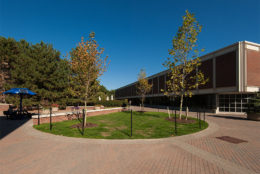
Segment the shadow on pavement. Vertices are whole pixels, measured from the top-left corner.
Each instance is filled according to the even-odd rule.
[[[26,118],[18,119],[14,120],[8,119],[4,116],[0,116],[0,139],[4,138],[6,136],[24,124],[28,121],[30,120],[30,118]]]
[[[227,119],[240,120],[249,120],[244,116],[238,116],[224,115],[207,115],[210,117],[223,118]]]

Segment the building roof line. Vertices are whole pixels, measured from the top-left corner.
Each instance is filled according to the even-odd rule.
[[[216,50],[212,52],[206,54],[202,56],[197,56],[200,57],[203,62],[203,58],[204,59],[210,56],[223,51],[228,49],[239,45],[239,43],[243,42],[249,44],[253,45],[258,46],[260,47],[260,44],[259,44],[252,42],[248,41],[244,40],[246,41],[239,41],[232,44]],[[156,77],[160,75],[160,74],[163,75],[167,73],[167,71],[168,71],[170,70],[165,70],[160,72],[147,77],[146,77],[148,80],[154,77]],[[134,82],[129,84],[116,89],[117,90],[133,85],[137,83],[137,81]]]

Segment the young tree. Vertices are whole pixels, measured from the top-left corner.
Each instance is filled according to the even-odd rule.
[[[143,110],[144,103],[145,97],[145,95],[151,90],[152,86],[152,84],[149,84],[147,79],[146,78],[146,73],[144,69],[141,69],[138,75],[138,82],[136,88],[137,86],[137,91],[138,95],[142,96],[141,97],[142,109]]]
[[[95,40],[95,33],[93,32],[89,34],[89,37],[87,41],[84,41],[84,38],[82,37],[81,41],[76,48],[71,51],[71,59],[70,61],[72,73],[71,77],[72,83],[72,88],[71,88],[74,95],[80,96],[83,98],[85,106],[85,112],[87,115],[87,103],[90,97],[94,95],[96,92],[99,86],[98,79],[105,71],[107,67],[108,63],[107,61],[107,57],[102,58],[102,56],[104,49],[102,48],[98,48],[99,46]],[[86,126],[86,116],[85,119],[85,125],[83,126]]]
[[[192,90],[196,89],[200,85],[204,85],[208,80],[204,78],[204,74],[197,68],[201,65],[201,61],[198,55],[199,52],[197,48],[197,39],[198,35],[201,31],[202,26],[198,22],[194,16],[195,15],[190,13],[186,9],[186,14],[183,18],[182,26],[180,26],[176,35],[172,41],[173,47],[169,50],[169,54],[172,58],[167,58],[167,61],[163,65],[170,70],[169,74],[170,80],[167,81],[167,88],[166,95],[172,95],[179,96],[180,100],[180,120],[181,118],[183,102],[183,97],[189,96],[190,98],[192,95]]]

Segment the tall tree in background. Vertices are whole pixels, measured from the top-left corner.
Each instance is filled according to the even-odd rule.
[[[189,96],[190,98],[192,95],[192,90],[196,89],[200,85],[205,84],[208,80],[204,78],[204,74],[197,68],[201,65],[201,60],[198,56],[199,52],[197,48],[197,39],[198,35],[201,31],[202,26],[198,22],[194,16],[195,15],[190,13],[186,9],[186,14],[183,18],[182,26],[180,26],[176,35],[172,41],[173,47],[169,50],[169,54],[172,58],[167,58],[167,61],[163,65],[169,69],[170,71],[169,75],[170,79],[166,82],[167,84],[167,88],[166,95],[175,95],[180,97],[180,120],[181,118],[183,102],[183,97]]]
[[[44,106],[49,105],[54,102],[59,102],[66,96],[65,94],[68,88],[69,83],[68,76],[70,71],[69,69],[70,67],[67,61],[60,58],[60,52],[56,50],[50,45],[43,42],[32,45],[24,40],[16,41],[14,39],[8,38],[0,37],[0,47],[1,69],[1,78],[5,80],[0,81],[1,90],[4,91],[16,87],[23,87],[28,88],[33,91],[37,93],[37,97],[24,98],[24,106],[30,106],[38,103],[39,99]],[[17,104],[18,100],[16,100],[17,97],[8,96],[7,99],[9,103]]]
[[[138,82],[136,88],[137,86],[137,91],[138,95],[142,96],[141,97],[142,109],[143,111],[145,96],[150,90],[151,92],[152,84],[149,84],[147,79],[146,78],[146,73],[144,69],[141,69],[138,75]]]
[[[84,38],[82,37],[81,41],[76,48],[71,51],[71,61],[70,59],[72,73],[71,78],[72,82],[72,86],[71,90],[74,95],[76,95],[80,96],[84,99],[85,107],[85,111],[87,111],[87,103],[90,97],[94,95],[96,92],[99,85],[98,80],[99,77],[104,73],[106,69],[108,64],[107,59],[107,57],[102,57],[104,50],[103,48],[99,48],[99,46],[95,40],[95,33],[93,32],[89,34],[89,37],[87,41],[84,41]],[[85,118],[85,127],[86,125],[86,116]]]
[[[10,38],[7,39],[3,37],[0,37],[0,102],[6,102],[5,99],[5,95],[2,95],[2,92],[6,91],[8,88],[8,84],[11,83],[11,70],[13,66],[12,62],[16,59],[17,59],[20,52],[19,47],[18,49],[18,44],[14,39]]]
[[[20,43],[21,50],[23,50],[21,56],[16,61],[14,68],[12,71],[12,78],[15,78],[14,85],[21,87],[26,87],[36,92],[42,104],[43,105],[47,106],[57,102],[60,98],[64,97],[63,94],[66,89],[68,85],[68,80],[66,79],[68,76],[68,71],[69,65],[66,66],[65,60],[60,58],[60,52],[54,49],[53,49],[52,45],[43,43],[43,42],[32,45],[22,40]]]

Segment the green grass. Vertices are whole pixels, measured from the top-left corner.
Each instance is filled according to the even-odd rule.
[[[130,138],[131,127],[130,122],[130,112],[119,112],[106,115],[88,117],[87,122],[94,123],[98,125],[97,127],[87,128],[86,127],[84,135],[82,135],[82,130],[77,128],[71,128],[71,126],[80,122],[82,120],[76,120],[59,122],[53,123],[52,131],[49,130],[49,124],[34,125],[34,128],[46,132],[64,136],[75,137],[93,138],[102,139],[138,139],[161,138],[173,136],[177,136],[194,133],[199,131],[208,127],[207,123],[201,120],[201,129],[199,129],[199,121],[193,118],[189,118],[197,121],[195,123],[185,124],[177,124],[177,135],[174,134],[174,122],[168,121],[164,119],[169,116],[167,113],[153,112],[147,112],[143,113],[137,112],[133,112],[133,134]]]

